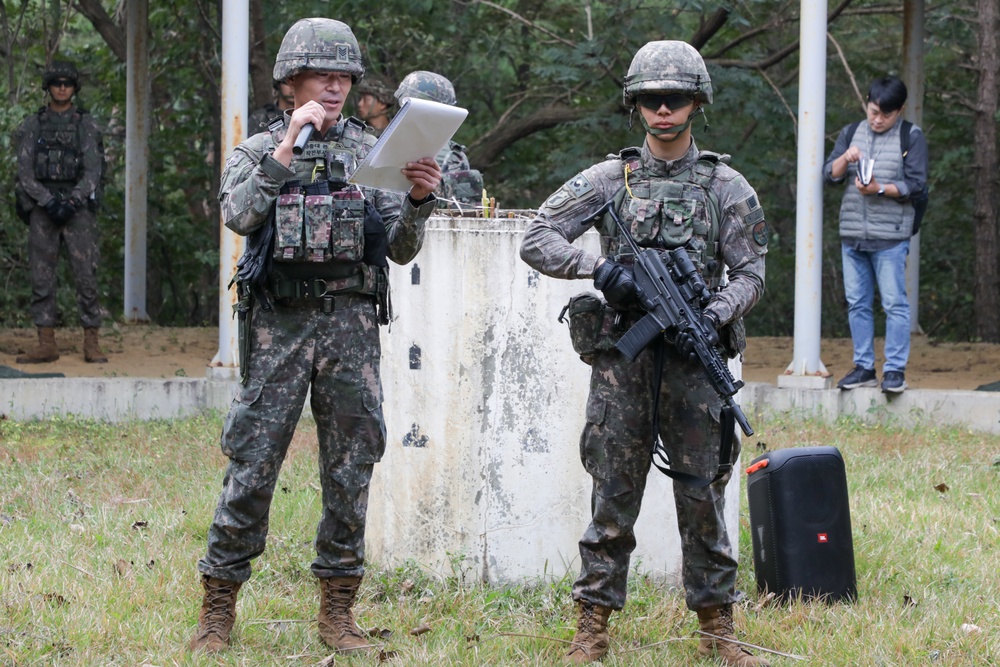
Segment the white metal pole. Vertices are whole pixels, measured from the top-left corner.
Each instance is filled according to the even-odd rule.
[[[904,11],[903,79],[908,91],[908,97],[904,112],[904,118],[918,126],[922,125],[925,75],[924,70],[924,0],[904,0]],[[910,332],[922,335],[923,331],[919,323],[920,251],[920,233],[911,238],[906,269],[906,286],[910,311]]]
[[[245,126],[247,113],[249,57],[249,0],[223,0],[221,104],[222,117],[220,142],[222,159],[220,169],[224,168],[225,161],[231,153],[245,138]],[[244,239],[226,228],[220,220],[219,321],[219,350],[210,365],[215,368],[236,369],[238,362],[237,325],[232,316],[236,295],[228,286],[244,247]]]
[[[778,382],[779,386],[813,386],[824,389],[829,383],[829,374],[820,359],[821,323],[822,216],[822,169],[824,158],[827,8],[827,0],[803,0],[801,6],[797,172],[796,244],[795,296],[793,361]]]
[[[144,322],[149,320],[146,308],[147,230],[147,199],[150,111],[150,88],[148,72],[148,0],[128,0],[126,8],[127,57],[125,184],[125,261],[124,318],[131,322]]]

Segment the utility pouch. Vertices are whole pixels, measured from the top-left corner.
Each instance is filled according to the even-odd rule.
[[[15,210],[16,215],[26,224],[30,224],[30,218],[31,212],[35,205],[34,201],[21,186],[20,181],[17,181],[14,186]]]
[[[333,197],[329,195],[307,195],[304,200],[305,226],[306,260],[323,263],[328,260],[330,252],[331,223],[333,207]]]
[[[614,349],[616,343],[621,334],[617,325],[619,314],[594,293],[584,292],[571,298],[558,317],[560,323],[568,321],[571,341],[574,350],[584,362],[590,365],[596,352]]]
[[[304,209],[305,197],[300,193],[280,194],[277,199],[275,219],[276,229],[273,257],[275,261],[289,262],[294,261],[301,261],[304,257],[303,241],[304,223]]]
[[[240,382],[243,386],[247,385],[249,378],[249,361],[251,350],[251,331],[253,304],[252,292],[250,286],[242,281],[237,284],[238,301],[233,307],[238,320],[238,361],[240,369]]]
[[[720,341],[719,345],[727,358],[734,358],[743,353],[746,347],[746,330],[744,320],[740,318],[735,321],[723,326],[719,332]]]
[[[363,195],[358,189],[353,188],[331,193],[332,205],[332,217],[330,229],[330,255],[332,260],[354,263],[362,261],[364,254],[364,218],[365,212]]]

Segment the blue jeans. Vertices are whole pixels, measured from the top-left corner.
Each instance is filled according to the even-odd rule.
[[[905,269],[909,246],[908,239],[886,249],[874,251],[858,251],[842,243],[843,273],[849,320],[853,344],[855,365],[868,369],[875,368],[873,302],[876,283],[880,294],[882,307],[886,313],[885,364],[883,371],[905,371],[910,349],[910,310],[906,292]]]

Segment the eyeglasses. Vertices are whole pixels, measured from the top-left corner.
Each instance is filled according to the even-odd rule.
[[[58,79],[60,80],[55,80],[51,82],[50,87],[75,87],[75,83],[73,81],[64,79]]]
[[[666,105],[669,110],[675,111],[693,103],[693,97],[687,94],[681,93],[673,93],[671,94],[646,94],[638,96],[637,101],[640,107],[653,111],[658,111],[662,105]]]

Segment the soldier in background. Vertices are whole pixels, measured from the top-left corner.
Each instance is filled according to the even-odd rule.
[[[354,89],[358,96],[355,104],[358,118],[366,122],[370,128],[370,132],[376,137],[380,136],[389,123],[389,116],[397,104],[392,87],[379,77],[368,74]]]
[[[273,81],[273,101],[253,111],[247,120],[248,137],[267,130],[268,123],[276,118],[280,118],[284,111],[293,108],[292,88],[286,83],[278,81]]]
[[[99,203],[99,189],[103,168],[103,146],[99,129],[92,116],[73,102],[80,88],[77,67],[68,61],[55,61],[44,74],[42,84],[49,97],[48,104],[26,118],[18,128],[17,179],[15,190],[18,212],[29,224],[29,268],[32,293],[31,314],[38,331],[38,347],[16,358],[17,363],[27,364],[52,362],[60,358],[54,332],[59,320],[56,301],[57,279],[56,272],[60,245],[65,245],[76,288],[78,312],[84,329],[84,359],[91,363],[105,363],[108,359],[99,347],[99,329],[102,323],[102,310],[98,300],[97,267],[99,260],[99,238],[96,214]]]
[[[317,556],[310,567],[320,586],[319,631],[322,642],[343,653],[368,647],[351,610],[365,571],[365,529],[370,477],[386,446],[380,373],[380,324],[388,324],[388,259],[403,265],[414,258],[422,246],[425,222],[435,208],[441,169],[430,155],[409,163],[401,171],[412,185],[407,196],[347,184],[352,173],[374,141],[361,120],[340,113],[351,89],[365,74],[358,42],[349,26],[333,19],[311,18],[298,21],[284,34],[272,75],[293,88],[294,110],[284,114],[281,125],[246,139],[228,158],[220,185],[220,205],[225,227],[249,239],[238,272],[241,382],[223,427],[221,449],[230,458],[203,559],[198,562],[204,594],[197,630],[189,645],[193,651],[216,652],[227,648],[235,619],[237,593],[251,575],[251,561],[264,552],[269,523],[269,511],[278,476],[308,394],[317,432],[322,511],[314,543]],[[296,139],[311,132],[311,139],[295,154]]]
[[[610,199],[638,245],[668,250],[684,246],[713,295],[704,310],[705,323],[718,333],[724,352],[731,357],[743,352],[746,341],[742,318],[763,296],[767,228],[757,196],[744,177],[728,166],[728,156],[697,150],[690,124],[713,99],[712,85],[702,57],[690,44],[677,41],[649,42],[635,54],[623,86],[624,105],[638,115],[646,132],[643,147],[626,149],[572,178],[546,200],[525,232],[520,257],[540,273],[563,279],[592,278],[607,302],[569,321],[574,348],[593,368],[580,450],[583,464],[592,479],[592,521],[579,542],[582,570],[571,591],[578,609],[578,627],[567,660],[581,665],[599,660],[609,649],[608,618],[625,605],[630,556],[636,545],[635,528],[651,463],[652,439],[659,436],[672,464],[671,472],[689,475],[686,484],[675,478],[673,493],[682,552],[682,579],[687,607],[696,612],[702,634],[697,652],[704,656],[717,655],[724,664],[744,667],[769,664],[736,645],[732,606],[736,600],[737,559],[724,519],[725,488],[733,472],[720,466],[720,445],[724,428],[733,436],[733,422],[721,419],[722,402],[696,360],[690,359],[682,338],[668,331],[631,362],[613,346],[645,314],[637,296],[632,270],[633,253],[610,214],[594,221],[593,217]],[[571,245],[590,227],[599,229],[602,257]],[[734,437],[729,465],[739,459],[739,441]]]
[[[479,171],[471,168],[464,147],[452,140],[435,156],[442,170],[442,184],[439,196],[453,207],[461,208],[460,204],[481,204],[484,186],[483,177]],[[416,71],[409,74],[402,80],[394,94],[401,107],[404,100],[411,97],[433,101],[454,106],[458,104],[453,84],[445,77],[439,74],[427,71]]]

